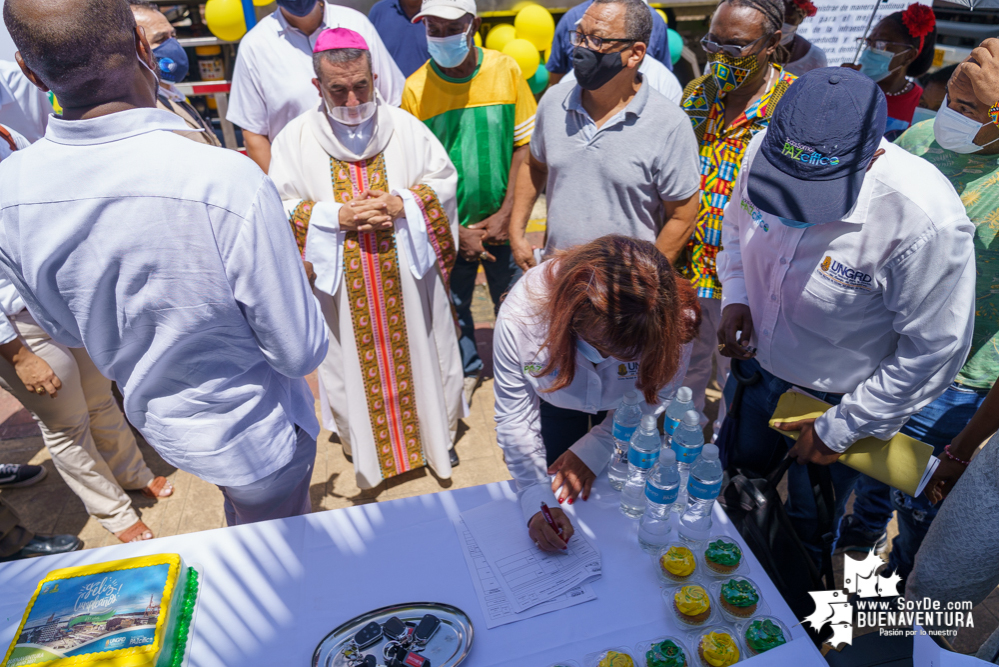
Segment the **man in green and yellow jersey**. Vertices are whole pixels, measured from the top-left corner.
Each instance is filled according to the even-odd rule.
[[[478,266],[482,262],[495,310],[499,309],[500,299],[522,272],[513,260],[508,238],[513,189],[509,186],[526,155],[534,126],[537,104],[515,60],[505,54],[474,46],[474,36],[480,25],[474,0],[424,0],[420,11],[412,21],[425,23],[430,60],[407,79],[401,107],[425,123],[443,144],[458,172],[459,253],[451,278],[450,290],[461,330],[460,345],[465,376],[465,395],[468,402],[478,382],[483,364],[475,344],[473,320],[470,307]]]

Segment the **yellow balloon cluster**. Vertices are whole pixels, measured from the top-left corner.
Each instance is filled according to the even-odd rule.
[[[550,12],[545,8],[530,2],[522,2],[515,6],[516,14],[513,25],[507,24],[497,24],[488,33],[485,42],[487,48],[500,51],[514,58],[517,62],[525,78],[530,79],[534,76],[541,62],[541,51],[550,51],[555,29],[555,22]]]
[[[205,21],[210,31],[221,40],[235,42],[242,38],[246,31],[246,24],[241,0],[208,0],[205,9]]]

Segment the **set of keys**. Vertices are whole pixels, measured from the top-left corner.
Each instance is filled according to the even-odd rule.
[[[373,621],[361,629],[343,649],[343,654],[350,667],[432,667],[430,660],[419,654],[438,630],[441,623],[440,619],[431,614],[426,614],[418,624],[407,623],[394,616],[390,618],[383,624]],[[365,650],[377,644],[383,637],[389,640],[382,649],[384,662],[379,662],[374,654],[364,654]]]

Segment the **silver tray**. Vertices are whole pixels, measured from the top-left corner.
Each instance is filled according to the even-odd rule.
[[[453,667],[460,664],[468,654],[473,640],[473,629],[471,621],[465,612],[453,606],[441,603],[415,602],[383,607],[358,616],[340,625],[327,635],[318,645],[312,659],[312,667],[347,667],[348,663],[341,652],[359,630],[372,621],[383,623],[395,615],[401,620],[418,623],[426,613],[433,614],[441,620],[440,627],[420,654],[430,660],[432,667]],[[364,650],[364,654],[374,654],[380,664],[384,663],[382,650],[387,641],[383,636],[378,643]]]

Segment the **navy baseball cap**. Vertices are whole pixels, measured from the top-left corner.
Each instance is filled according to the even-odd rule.
[[[875,82],[867,76],[849,68],[830,67],[812,70],[797,79],[779,100],[759,149],[750,166],[747,185],[749,200],[759,209],[776,216],[809,223],[823,223],[843,219],[856,203],[866,170],[878,147],[885,131],[887,112],[886,98]]]

